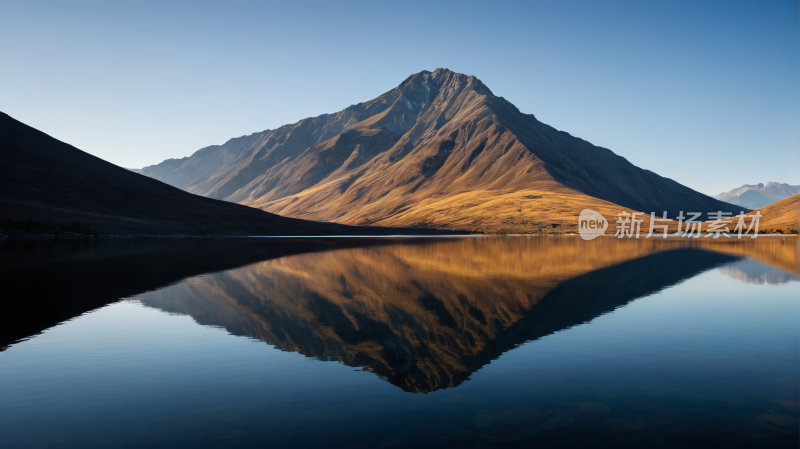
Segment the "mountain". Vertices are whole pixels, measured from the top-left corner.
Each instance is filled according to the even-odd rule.
[[[762,194],[755,190],[747,190],[747,191],[738,196],[735,201],[735,204],[748,208],[753,209],[758,209],[775,202],[773,199],[766,196]]]
[[[498,97],[477,78],[442,69],[414,74],[395,88],[370,101],[353,105],[339,112],[306,119],[293,124],[229,140],[223,145],[206,147],[183,159],[173,159],[142,169],[142,173],[196,194],[258,207],[281,215],[351,224],[431,227],[496,232],[529,232],[576,221],[581,208],[606,207],[615,214],[622,209],[675,214],[682,210],[739,212],[740,208],[714,199],[647,170],[640,169],[613,152],[557,130],[524,113],[502,97]]]
[[[265,235],[396,234],[397,229],[361,228],[287,218],[245,206],[194,195],[102,160],[55,139],[0,112],[0,227],[7,231],[18,223],[22,229],[60,229],[52,223],[80,223],[79,230],[88,227],[97,232],[116,234],[181,234],[204,235],[212,234]]]
[[[783,183],[769,182],[765,185],[762,183],[751,185],[746,184],[730,191],[721,193],[715,196],[716,199],[752,209],[757,209],[787,198],[793,195],[800,193],[800,185],[795,186]]]

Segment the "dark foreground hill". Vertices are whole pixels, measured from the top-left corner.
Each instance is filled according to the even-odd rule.
[[[287,218],[249,207],[195,195],[104,161],[47,135],[0,112],[0,226],[16,222],[35,229],[73,229],[72,225],[81,224],[75,231],[90,229],[103,233],[163,235],[170,234],[201,235],[370,235],[417,232],[425,232],[371,227],[356,227]]]
[[[624,209],[675,215],[680,211],[722,211],[738,213],[741,208],[706,196],[674,181],[638,167],[610,151],[542,123],[532,115],[520,112],[512,103],[496,95],[477,78],[442,69],[414,74],[395,88],[374,99],[339,111],[231,140],[223,145],[204,148],[187,158],[170,160],[142,169],[142,173],[197,194],[258,207],[280,215],[358,225],[419,226],[501,233],[538,232],[541,228],[575,223],[583,207],[614,215]]]

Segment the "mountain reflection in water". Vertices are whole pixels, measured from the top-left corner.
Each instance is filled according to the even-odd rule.
[[[671,240],[637,240],[517,237],[407,239],[251,239],[0,242],[0,284],[3,289],[0,344],[0,447],[259,447],[675,447],[797,447],[798,324],[795,285],[773,285],[797,280],[797,239],[785,237],[736,242]]]
[[[518,345],[591,320],[635,300],[695,276],[703,271],[739,260],[748,253],[794,276],[797,250],[793,239],[766,239],[762,242],[736,243],[600,239],[588,243],[576,238],[480,238],[395,240],[380,239],[336,241],[326,240],[233,240],[225,242],[151,242],[126,246],[115,263],[137,267],[137,275],[123,280],[127,273],[111,275],[112,282],[129,286],[127,293],[149,306],[170,312],[191,315],[199,324],[222,327],[230,333],[262,340],[283,350],[363,368],[410,392],[429,392],[460,385],[475,371]],[[189,278],[176,284],[138,295],[135,290],[150,290],[199,272],[213,271],[252,262],[259,259],[268,259],[239,268]],[[158,264],[160,275],[174,270],[174,279],[152,279],[153,272],[143,269],[147,262]],[[102,264],[106,257],[89,257],[97,248],[76,258]],[[78,291],[93,288],[90,282]]]
[[[761,285],[778,285],[797,280],[797,275],[765,264],[757,260],[751,259],[744,259],[721,268],[721,272],[730,277],[745,283]]]

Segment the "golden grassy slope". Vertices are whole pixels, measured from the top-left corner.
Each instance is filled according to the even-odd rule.
[[[610,222],[605,234],[612,235],[616,232],[616,218],[621,211],[638,212],[613,203],[592,197],[562,185],[543,175],[541,180],[527,182],[525,188],[518,190],[508,189],[467,191],[449,195],[441,194],[405,201],[402,195],[395,197],[388,195],[371,204],[365,204],[339,217],[325,215],[323,211],[313,207],[300,214],[306,195],[317,195],[332,188],[328,185],[301,193],[288,201],[272,203],[264,209],[279,213],[288,213],[278,205],[297,204],[289,215],[320,219],[329,219],[348,224],[370,223],[376,226],[431,228],[492,234],[561,234],[578,232],[578,216],[583,209],[591,209],[603,215]],[[798,227],[797,209],[800,195],[795,196],[761,209],[759,234],[773,234],[780,229],[782,233],[795,233]],[[648,233],[650,224],[650,213],[645,213],[637,217],[643,220],[641,227],[642,237]],[[677,222],[670,222],[669,227],[671,234],[677,230]],[[728,229],[733,230],[737,222],[734,217]],[[335,202],[342,200],[334,195],[328,201]],[[702,226],[704,233],[710,223],[706,222]]]
[[[614,235],[617,216],[621,211],[638,212],[600,199],[594,198],[551,181],[540,181],[536,188],[516,191],[505,190],[468,192],[451,197],[429,198],[407,211],[374,223],[383,226],[425,227],[454,230],[469,229],[488,234],[520,234],[537,233],[560,234],[577,232],[578,217],[582,209],[591,209],[603,215],[610,222],[606,235]],[[796,233],[798,228],[798,208],[800,204],[800,194],[761,209],[759,234]],[[641,230],[643,236],[648,233],[650,224],[650,213],[644,213],[636,218],[642,219]],[[670,233],[677,231],[677,222],[669,222]],[[702,224],[703,234],[708,230],[709,221]],[[738,221],[732,217],[731,232]],[[356,215],[351,221],[356,224],[360,217]],[[748,225],[751,219],[745,219]]]
[[[290,212],[275,203],[265,209],[291,215],[333,220],[343,223],[369,223],[376,226],[418,227],[468,231],[489,234],[516,234],[577,232],[578,215],[582,209],[590,208],[610,218],[625,209],[612,203],[594,198],[563,186],[553,180],[544,180],[528,183],[527,188],[516,190],[509,189],[464,191],[453,195],[432,195],[406,199],[403,195],[383,197],[371,204],[366,204],[354,209],[342,209],[350,212],[342,217],[327,216],[326,212],[334,209],[326,207],[324,211],[311,206],[305,213],[299,213],[306,195],[322,194],[316,190],[301,193],[287,203],[298,203]],[[329,202],[338,202],[340,198],[331,197]]]
[[[390,223],[404,224],[402,226],[426,227],[455,230],[468,229],[489,234],[572,233],[578,231],[578,216],[583,209],[592,209],[602,214],[610,220],[626,208],[581,193],[563,186],[553,181],[541,181],[528,189],[518,190],[478,190],[441,198],[431,197],[410,209],[374,224],[384,226]]]
[[[784,233],[793,231],[796,233],[800,224],[798,220],[798,208],[800,208],[800,193],[778,202],[769,205],[759,210],[763,216],[760,220],[760,231],[771,232],[782,230]]]

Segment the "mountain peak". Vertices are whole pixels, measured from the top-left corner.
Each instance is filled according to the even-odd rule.
[[[456,72],[446,68],[436,68],[433,72],[426,70],[417,73],[410,76],[397,87],[401,89],[415,83],[423,84],[430,83],[438,87],[445,85],[451,84],[455,87],[464,88],[470,88],[480,95],[494,96],[491,90],[481,81],[477,77]]]

